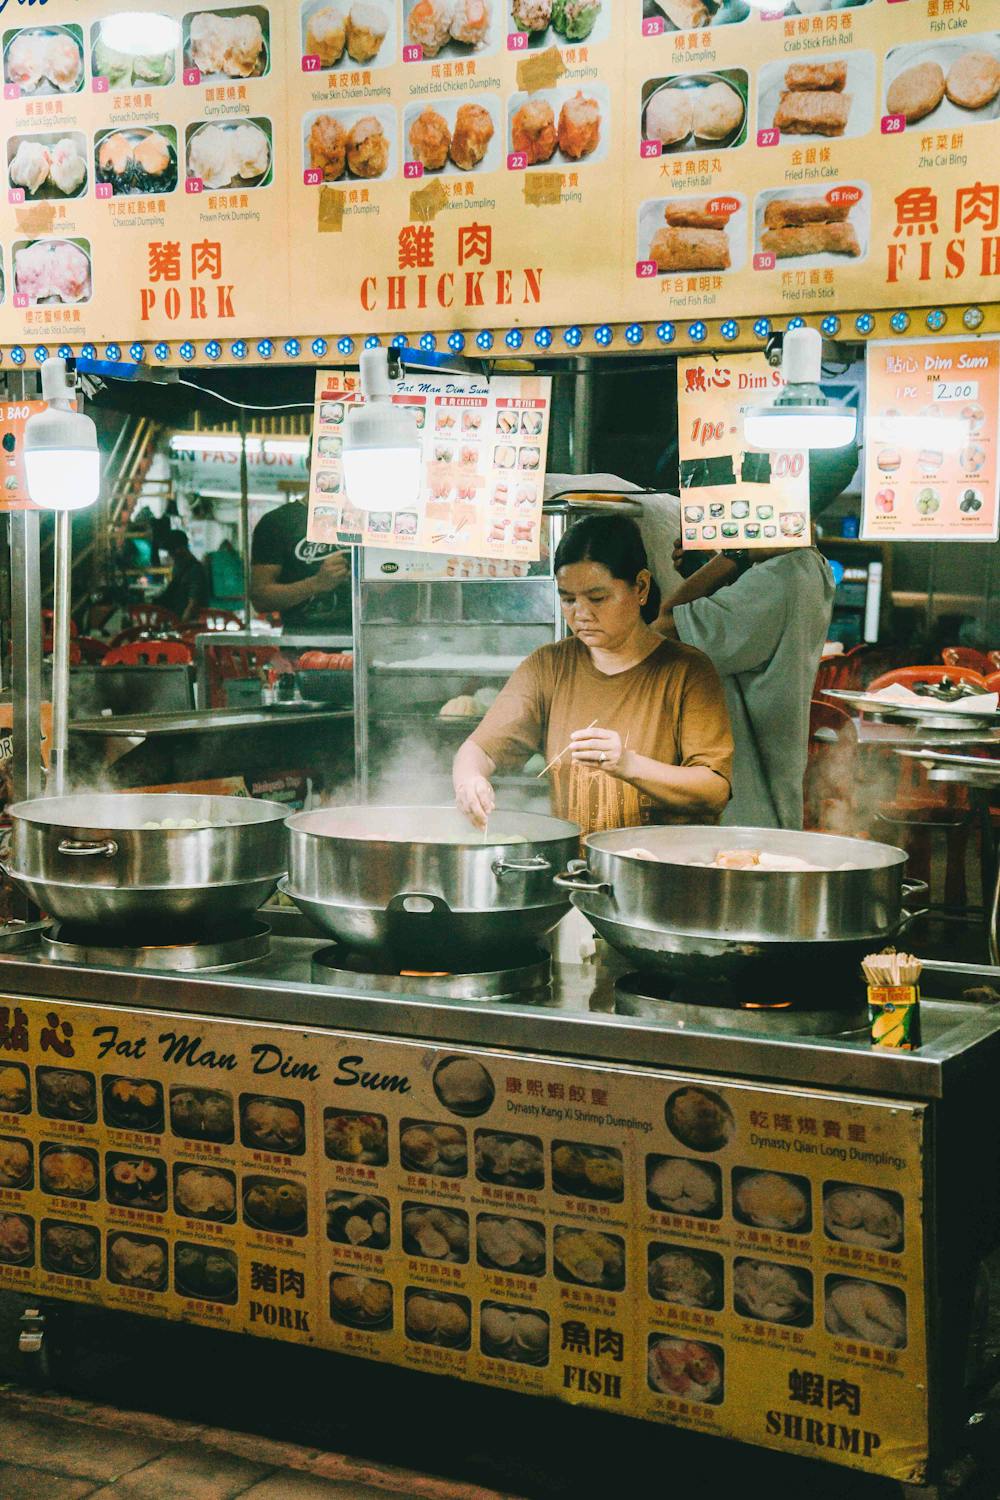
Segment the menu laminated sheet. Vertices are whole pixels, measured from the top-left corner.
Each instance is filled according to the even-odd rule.
[[[919,1484],[928,1453],[928,1361],[925,1331],[923,1209],[923,1105],[471,1048],[462,1051],[365,1035],[6,996],[0,1003],[0,1289],[86,1302],[267,1336],[751,1442]]]
[[[109,12],[108,0],[48,0],[43,7],[6,6],[0,19],[0,160],[9,211],[0,239],[0,343],[252,339],[650,319],[820,312],[992,299],[1000,266],[1000,186],[991,140],[1000,110],[1000,28],[994,0],[788,0],[771,10],[739,0],[348,0],[192,6],[190,0],[131,0],[127,11]]]
[[[539,558],[552,379],[546,376],[477,377],[408,375],[398,381],[392,401],[413,411],[422,445],[420,502],[402,506],[388,490],[383,509],[363,511],[352,505],[344,490],[342,453],[344,429],[350,406],[362,399],[358,379],[337,371],[319,371],[316,380],[308,537],[311,542],[354,544],[489,561],[511,560],[527,564]]]
[[[809,477],[808,451],[766,451],[748,447],[743,436],[743,418],[748,407],[768,405],[783,383],[781,372],[770,365],[763,350],[750,353],[678,359],[677,370],[682,545],[685,550],[766,549],[808,546],[811,541]]]
[[[998,489],[1000,485],[997,444],[1000,415],[1000,340],[994,337],[875,342],[867,349],[866,426],[862,535],[867,539],[996,541],[998,537]]]

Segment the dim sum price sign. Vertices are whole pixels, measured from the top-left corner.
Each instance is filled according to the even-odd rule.
[[[360,397],[343,373],[323,370],[317,375],[308,537],[311,542],[357,544],[384,549],[530,563],[539,557],[551,384],[550,377],[522,376],[487,379],[460,376],[404,377],[393,399],[413,411],[422,446],[421,502],[392,507],[388,496],[385,510],[359,512],[343,489],[343,431],[349,404]]]
[[[811,538],[808,453],[801,451],[774,452],[748,448],[743,435],[743,416],[749,406],[767,404],[781,384],[781,373],[770,366],[763,352],[678,360],[678,405],[683,547],[688,550],[761,549],[808,546]]]
[[[0,1289],[100,1304],[295,1342],[745,1441],[919,1484],[928,1450],[922,1106],[841,1094],[472,1048],[462,1051],[353,1033],[0,996],[0,1179]]]
[[[994,542],[998,536],[1000,470],[997,451],[1000,398],[1000,339],[980,338],[875,342],[867,348],[863,537]]]

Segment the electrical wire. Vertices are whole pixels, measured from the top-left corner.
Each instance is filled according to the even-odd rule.
[[[244,402],[234,400],[220,393],[191,381],[179,378],[177,384],[188,387],[213,398],[227,405],[240,410],[262,411],[313,410],[315,403],[311,401],[269,405]]]

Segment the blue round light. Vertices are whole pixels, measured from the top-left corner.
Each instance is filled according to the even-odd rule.
[[[328,343],[325,338],[318,336],[312,341],[311,348],[312,355],[317,358],[321,358],[325,356],[328,351]]]
[[[669,344],[674,341],[676,334],[675,326],[672,322],[664,321],[658,325],[656,331],[657,337],[661,343]]]
[[[607,347],[613,342],[613,330],[610,324],[602,324],[597,327],[594,332],[594,338],[596,343],[602,347]]]
[[[893,314],[890,320],[890,326],[895,333],[902,333],[906,331],[910,324],[910,319],[909,314],[901,310]]]
[[[692,323],[688,329],[688,336],[694,342],[699,343],[705,340],[707,333],[707,325],[703,322],[699,320]]]
[[[455,353],[462,353],[466,345],[466,339],[465,334],[457,330],[449,334],[447,342],[450,350]]]
[[[536,346],[541,349],[548,349],[552,343],[553,337],[551,328],[547,327],[541,327],[536,330],[534,336],[534,342]]]
[[[799,315],[789,320],[786,328],[790,331],[805,327],[805,319]]]
[[[857,316],[855,320],[855,327],[857,332],[865,335],[870,333],[873,329],[875,325],[875,319],[873,314],[869,313],[862,313]]]
[[[834,314],[830,314],[823,318],[821,325],[821,330],[824,335],[831,337],[835,336],[839,332],[841,325],[840,318]]]
[[[193,343],[189,341],[184,341],[179,348],[179,356],[186,362],[190,362],[195,356],[196,351]]]
[[[248,353],[248,346],[246,340],[240,339],[233,342],[230,352],[234,359],[238,360],[242,360],[246,358]]]
[[[947,320],[947,313],[942,309],[933,309],[926,314],[926,324],[929,330],[936,332],[940,331],[945,325]]]
[[[582,329],[577,325],[572,325],[565,330],[563,336],[564,341],[570,348],[577,348],[581,345],[583,337]]]
[[[398,333],[392,337],[389,347],[399,349],[408,347],[408,339],[406,334]]]
[[[419,348],[425,352],[434,352],[436,349],[436,338],[434,334],[430,333],[425,333],[420,336],[419,343]]]
[[[722,322],[720,331],[724,340],[731,341],[737,338],[740,330],[738,322],[732,319],[727,319]]]
[[[765,317],[759,317],[754,322],[753,327],[753,331],[756,337],[760,339],[766,339],[770,336],[772,329],[771,319]]]
[[[73,357],[73,351],[70,345],[65,344],[58,347],[57,353],[58,357],[64,359],[68,359]]]
[[[205,356],[214,361],[218,360],[223,352],[221,343],[217,340],[213,339],[208,342],[205,346]]]
[[[139,342],[133,342],[130,346],[129,352],[131,360],[136,363],[140,363],[144,360],[145,354],[145,348],[143,344]]]
[[[353,339],[347,336],[343,336],[338,340],[337,347],[339,353],[344,356],[348,356],[354,352],[354,343]]]
[[[82,345],[80,353],[82,358],[92,360],[96,359],[97,353],[96,346],[89,342]]]
[[[971,331],[977,330],[982,324],[984,320],[984,314],[981,308],[977,306],[973,306],[968,308],[964,311],[962,319],[964,327]]]
[[[378,336],[370,335],[365,340],[364,346],[366,350],[376,348],[380,346],[380,340]]]
[[[285,340],[283,347],[284,355],[289,358],[297,358],[301,352],[301,344],[299,339],[293,337]]]
[[[113,363],[120,362],[121,358],[121,349],[119,345],[113,343],[106,346],[105,355],[106,360]]]
[[[24,348],[19,345],[15,345],[10,352],[10,356],[12,363],[19,366],[25,363],[26,356]]]
[[[158,342],[154,348],[154,354],[157,359],[161,361],[169,359],[170,351],[169,345],[163,342]]]
[[[259,357],[263,359],[268,359],[273,355],[274,349],[273,339],[265,338],[258,341],[256,347],[256,351]]]
[[[645,331],[642,323],[632,323],[627,327],[625,335],[627,341],[630,345],[635,346],[639,345],[643,342],[645,335]]]
[[[505,336],[505,343],[509,349],[520,349],[523,343],[523,335],[520,329],[516,328],[511,328]]]
[[[494,336],[492,331],[484,329],[477,334],[476,341],[477,346],[480,350],[488,352],[493,349],[494,341]]]
[[[33,356],[36,362],[40,365],[44,363],[48,357],[48,349],[44,346],[36,346],[33,352]]]

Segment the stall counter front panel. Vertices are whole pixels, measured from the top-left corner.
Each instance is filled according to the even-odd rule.
[[[0,1000],[0,1288],[274,1337],[747,1441],[913,1482],[923,1477],[929,1441],[923,1226],[925,1106],[607,1064],[589,1066],[497,1050],[445,1048],[342,1032],[11,996]]]

